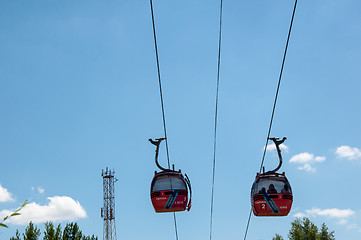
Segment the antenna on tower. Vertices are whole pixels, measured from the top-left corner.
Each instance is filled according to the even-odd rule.
[[[116,240],[116,236],[115,215],[115,204],[114,187],[114,183],[119,180],[114,177],[115,171],[108,170],[108,166],[105,171],[103,170],[102,169],[103,185],[103,197],[104,201],[103,206],[101,209],[101,216],[103,219],[103,240]]]

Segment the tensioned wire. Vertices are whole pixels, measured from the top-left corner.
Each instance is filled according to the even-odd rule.
[[[276,93],[274,101],[272,113],[271,117],[265,145],[261,163],[259,172],[261,172],[263,166],[267,148],[268,142],[270,135],[272,127],[277,101],[281,82],[284,66],[287,52],[289,43],[289,41],[292,29],[293,23],[294,18],[298,0],[295,0],[292,16],[289,29],[285,48],[280,72],[278,82]],[[251,208],[249,215],[245,233],[244,240],[246,240],[247,235],[250,221],[252,212]]]
[[[220,3],[220,10],[219,29],[218,54],[217,75],[216,99],[215,107],[215,111],[214,124],[215,122],[214,129],[214,134],[213,155],[213,168],[212,181],[211,200],[210,221],[210,240],[212,239],[213,216],[214,195],[215,172],[216,160],[216,146],[217,140],[216,142],[217,136],[217,128],[218,108],[219,88],[220,72],[221,54],[222,26],[222,16],[223,4],[223,0],[221,0]]]
[[[152,0],[150,0],[151,15],[152,19],[153,33],[154,39],[154,43],[156,58],[157,67],[158,79],[160,96],[162,113],[163,124],[164,134],[166,146],[166,152],[168,164],[168,168],[170,169],[170,165],[169,154],[167,137],[166,124],[165,114],[163,97],[162,90],[161,78],[158,51],[156,33],[154,16],[153,9],[153,5]],[[175,232],[176,240],[178,240],[178,235],[176,217],[175,213],[173,211],[173,216],[175,228]]]

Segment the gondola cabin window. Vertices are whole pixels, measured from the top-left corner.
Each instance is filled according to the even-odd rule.
[[[152,190],[153,192],[156,191],[171,190],[175,189],[182,190],[186,190],[187,188],[185,183],[182,179],[168,176],[161,176],[163,177],[159,177],[154,183]]]
[[[292,192],[290,184],[286,180],[273,177],[269,177],[265,178],[259,179],[259,181],[254,184],[252,195],[257,194],[267,193],[268,194],[283,193],[287,193],[292,194]]]

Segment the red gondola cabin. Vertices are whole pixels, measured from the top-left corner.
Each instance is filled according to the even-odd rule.
[[[252,186],[251,195],[252,209],[255,216],[287,216],[291,209],[292,204],[293,200],[292,190],[290,185],[284,173],[283,174],[273,173],[267,173],[263,174],[257,174],[256,179]]]
[[[151,184],[151,200],[154,208],[157,213],[166,212],[173,212],[189,210],[190,206],[190,201],[188,204],[188,189],[186,180],[182,175],[181,171],[164,171],[159,173],[155,173],[155,175]]]

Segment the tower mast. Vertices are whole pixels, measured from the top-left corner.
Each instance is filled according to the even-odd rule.
[[[103,206],[101,209],[101,216],[103,219],[103,240],[116,240],[116,236],[115,215],[115,203],[114,188],[114,184],[117,180],[114,176],[114,170],[112,171],[107,169],[106,167],[106,171],[102,170],[103,184],[103,197],[104,201]]]

